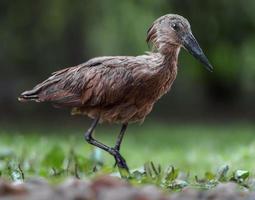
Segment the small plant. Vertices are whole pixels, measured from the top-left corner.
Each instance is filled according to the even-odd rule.
[[[177,191],[181,190],[186,187],[190,187],[208,190],[216,187],[219,183],[230,182],[230,181],[238,183],[242,187],[249,188],[248,180],[249,176],[249,172],[244,170],[237,170],[233,172],[231,176],[228,175],[229,170],[229,166],[227,165],[222,166],[218,169],[216,173],[210,172],[205,172],[204,177],[199,179],[198,176],[194,176],[194,179],[190,178],[189,175],[179,171],[178,169],[172,166],[167,167],[165,170],[162,170],[162,167],[152,162],[144,164],[144,170],[138,170],[134,171],[131,175],[130,180],[133,184],[153,184],[165,189],[173,191]]]

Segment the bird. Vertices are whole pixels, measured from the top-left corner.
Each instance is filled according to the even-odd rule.
[[[51,74],[49,78],[37,85],[32,89],[24,92],[19,96],[18,100],[22,102],[30,101],[41,102],[49,102],[58,107],[63,108],[70,108],[72,114],[85,115],[92,119],[92,123],[84,135],[85,140],[89,143],[107,152],[113,156],[116,164],[119,169],[129,171],[128,164],[120,152],[121,144],[128,125],[135,122],[142,123],[147,115],[151,112],[155,103],[165,94],[170,90],[173,83],[176,78],[178,69],[178,56],[181,48],[185,49],[205,66],[206,69],[212,72],[213,68],[194,36],[191,29],[189,21],[185,18],[177,14],[167,14],[156,19],[148,29],[146,41],[151,48],[151,51],[137,56],[106,56],[93,58],[81,64],[75,66],[62,69]],[[94,138],[93,133],[99,123],[121,124],[121,129],[113,147],[108,146]]]

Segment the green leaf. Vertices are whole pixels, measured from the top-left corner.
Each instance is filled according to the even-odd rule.
[[[22,177],[21,173],[17,170],[13,170],[10,175],[11,175],[11,179],[14,181],[18,181],[23,180]]]
[[[227,174],[229,170],[229,166],[228,165],[224,165],[220,167],[217,172],[217,180],[220,181],[226,181],[227,179]]]
[[[241,170],[236,170],[233,174],[233,176],[231,178],[232,181],[237,181],[235,182],[241,183],[245,181],[249,176],[249,171]]]
[[[209,171],[205,173],[205,178],[210,181],[215,179],[216,177],[216,175],[211,172],[209,172]]]
[[[162,177],[161,176],[161,167],[159,166],[156,167],[154,163],[152,162],[147,162],[149,163],[145,163],[144,168],[144,170],[147,176],[153,179],[158,178]]]
[[[147,176],[148,177],[153,178],[153,176],[152,171],[150,167],[150,163],[145,163],[144,165],[144,169],[145,173]]]
[[[177,179],[173,181],[167,186],[171,189],[176,190],[181,189],[188,186],[188,183],[186,181],[182,180],[179,180]]]
[[[168,167],[168,168],[166,172],[166,175],[165,180],[168,182],[170,182],[174,180],[178,177],[179,173],[179,170],[174,168],[175,167],[172,166]]]
[[[132,173],[132,177],[136,179],[137,180],[143,179],[142,178],[144,175],[145,174],[137,170]]]

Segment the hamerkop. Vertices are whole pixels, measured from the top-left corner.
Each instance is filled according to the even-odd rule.
[[[72,108],[72,113],[86,115],[94,120],[85,134],[85,138],[87,142],[104,150],[111,154],[115,159],[117,166],[128,171],[128,167],[125,160],[120,153],[120,147],[124,134],[129,123],[136,122],[143,122],[145,118],[151,111],[155,102],[160,99],[163,95],[169,91],[177,74],[177,65],[178,55],[181,47],[183,47],[197,59],[202,62],[210,72],[213,68],[209,62],[192,33],[189,22],[184,17],[173,14],[167,14],[154,21],[147,33],[147,42],[151,44],[153,51],[144,55],[136,56],[113,56],[97,57],[79,65],[63,69],[53,73],[48,79],[37,85],[31,90],[23,92],[18,99],[22,101],[50,102],[59,107],[68,107]],[[121,123],[122,127],[114,147],[110,147],[100,142],[93,138],[92,134],[98,123],[98,122]]]

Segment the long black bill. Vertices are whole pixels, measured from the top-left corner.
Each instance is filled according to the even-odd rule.
[[[206,69],[211,72],[213,71],[213,67],[212,66],[209,62],[207,58],[203,52],[194,36],[193,37],[192,33],[187,33],[183,38],[183,45],[187,51],[202,63],[203,63]]]

